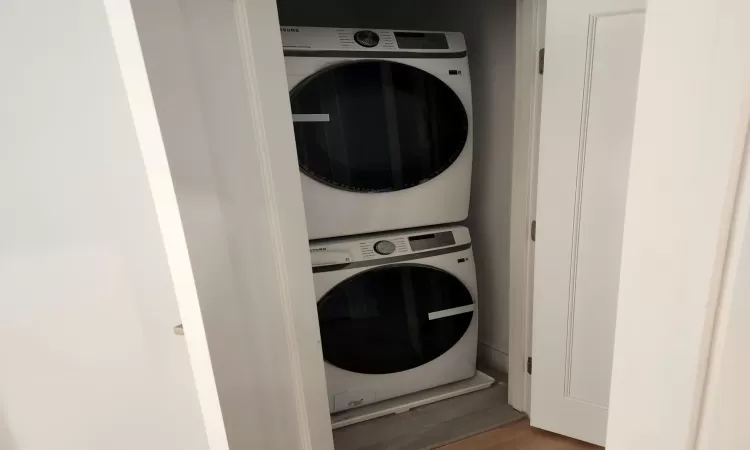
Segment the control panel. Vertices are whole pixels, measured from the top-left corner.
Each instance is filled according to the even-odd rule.
[[[454,226],[450,228],[431,228],[400,234],[386,234],[356,239],[337,238],[312,243],[310,247],[311,260],[314,267],[321,266],[346,265],[360,261],[365,261],[391,258],[430,251],[453,246],[469,244],[470,240],[467,228],[459,226]]]
[[[282,42],[284,50],[315,51],[369,51],[420,52],[439,53],[443,52],[456,53],[464,52],[466,48],[462,33],[455,32],[402,31],[398,30],[335,28],[300,27],[281,27]]]

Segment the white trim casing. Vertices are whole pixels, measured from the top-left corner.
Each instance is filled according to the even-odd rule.
[[[744,449],[750,440],[750,431],[740,419],[746,415],[747,401],[750,396],[750,384],[746,383],[750,375],[750,356],[747,351],[747,344],[750,340],[750,279],[750,272],[750,101],[746,100],[743,114],[747,129],[745,136],[743,160],[728,247],[724,273],[718,302],[706,377],[696,439],[696,450],[731,449]]]
[[[290,370],[291,384],[280,386],[290,391],[295,402],[297,423],[296,435],[289,432],[289,423],[278,422],[282,417],[271,418],[282,439],[282,434],[291,435],[301,449],[333,449],[333,444],[323,365],[323,361],[306,224],[290,104],[287,100],[289,89],[284,77],[285,69],[276,0],[235,0],[235,17],[245,69],[246,93],[250,99],[254,131],[265,189],[265,205],[270,209],[266,212],[270,228],[277,273],[273,288],[278,291],[282,316],[278,324],[284,327],[285,341],[269,348],[266,353],[272,358],[288,357],[270,376],[278,376],[280,370]],[[254,321],[263,322],[265,317],[255,317]],[[268,301],[262,297],[257,300]]]
[[[539,73],[538,51],[544,46],[544,32],[546,8],[546,0],[516,0],[516,89],[514,117],[513,173],[512,186],[509,294],[509,403],[516,409],[528,413],[530,409],[530,376],[527,372],[527,357],[531,356],[531,333],[534,248],[530,233],[530,223],[535,218],[539,125],[542,88],[542,77]]]
[[[750,339],[750,277],[746,276],[750,273],[750,92],[748,92],[742,114],[747,128],[744,138],[744,151],[737,196],[731,228],[724,274],[717,306],[716,319],[713,330],[711,350],[704,387],[695,448],[699,450],[728,449],[744,449],[750,440],[750,431],[740,419],[746,415],[747,401],[750,396],[750,384],[746,383],[750,376],[750,356],[747,351],[747,344]]]

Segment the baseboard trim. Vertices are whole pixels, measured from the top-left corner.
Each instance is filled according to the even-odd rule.
[[[480,342],[478,346],[478,358],[480,363],[502,372],[508,373],[509,367],[509,357],[508,353],[501,351],[486,343]]]

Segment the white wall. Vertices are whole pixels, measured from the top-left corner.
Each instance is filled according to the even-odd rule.
[[[0,80],[0,313],[0,445],[3,450],[207,449],[207,443],[184,338],[173,334],[173,327],[181,322],[159,226],[103,3],[95,0],[48,1],[11,0],[0,3],[0,34],[2,61]]]
[[[467,41],[473,90],[475,151],[470,219],[469,224],[473,238],[480,298],[480,341],[486,345],[480,345],[480,357],[496,367],[507,370],[508,358],[509,311],[508,286],[510,267],[510,205],[511,195],[515,54],[515,2],[511,0],[480,0],[460,5],[454,0],[388,0],[384,2],[368,3],[343,0],[278,0],[280,21],[283,25],[298,26],[334,26],[441,30],[463,32]]]
[[[480,359],[498,368],[508,371],[509,325],[510,225],[513,148],[515,69],[515,2],[484,0],[473,2],[457,16],[460,20],[459,28],[466,35],[469,47],[474,104],[475,150],[469,223],[473,238],[480,298],[480,343]],[[454,10],[457,2],[449,1]]]

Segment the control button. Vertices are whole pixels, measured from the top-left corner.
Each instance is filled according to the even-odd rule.
[[[382,240],[384,241],[378,241],[374,246],[374,250],[379,254],[384,255],[388,255],[392,253],[396,250],[395,244],[389,241]]]
[[[354,38],[357,43],[364,47],[370,48],[378,45],[380,39],[378,35],[374,32],[370,30],[362,30],[355,33]]]

